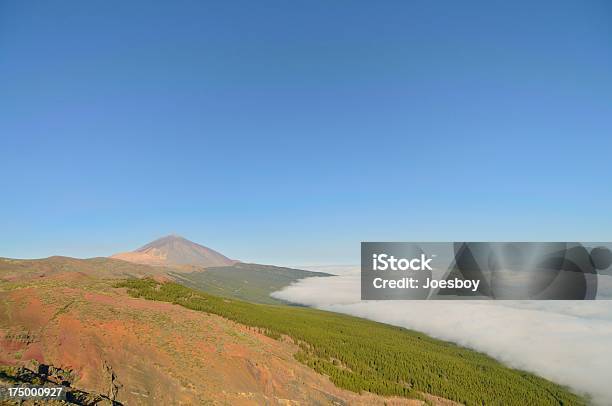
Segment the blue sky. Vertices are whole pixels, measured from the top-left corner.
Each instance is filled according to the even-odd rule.
[[[294,2],[7,1],[0,0],[0,257],[41,257],[57,254],[83,257],[107,255],[136,247],[164,234],[177,233],[238,259],[281,264],[357,263],[361,240],[612,240],[612,4],[606,1],[478,2],[436,1],[336,2],[322,1]]]

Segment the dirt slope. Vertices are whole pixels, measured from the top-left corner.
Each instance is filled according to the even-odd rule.
[[[420,401],[364,395],[338,389],[326,378],[294,360],[293,355],[297,348],[292,343],[274,340],[246,327],[216,316],[189,310],[173,304],[135,299],[127,296],[123,290],[114,288],[112,281],[71,273],[57,273],[52,275],[25,281],[0,283],[0,364],[34,367],[40,363],[70,372],[74,378],[73,386],[84,391],[103,394],[124,404],[134,405],[141,404],[273,404],[421,404]]]

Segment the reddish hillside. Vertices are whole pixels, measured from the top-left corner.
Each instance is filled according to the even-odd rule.
[[[189,310],[177,305],[131,298],[121,289],[115,289],[110,281],[75,275],[68,280],[61,273],[16,284],[4,282],[0,291],[0,364],[25,366],[34,371],[41,363],[70,377],[72,386],[88,393],[97,393],[125,404],[192,404],[211,403],[236,404],[422,404],[416,400],[380,397],[368,394],[361,395],[336,388],[328,379],[296,361],[293,357],[298,348],[292,343],[274,340],[251,329],[214,315]]]

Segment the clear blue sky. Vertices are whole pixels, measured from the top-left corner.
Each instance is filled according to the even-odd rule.
[[[238,259],[281,264],[357,263],[361,240],[612,240],[612,3],[608,1],[259,1],[0,1],[0,257],[41,257],[58,254],[82,257],[107,255],[136,247],[172,231]]]

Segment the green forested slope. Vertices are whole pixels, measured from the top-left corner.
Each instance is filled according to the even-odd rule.
[[[261,328],[271,337],[288,336],[301,347],[295,358],[329,377],[336,385],[357,392],[363,390],[383,395],[395,395],[419,398],[422,392],[439,396],[468,405],[581,405],[587,402],[563,387],[529,373],[509,368],[483,354],[409,330],[348,316],[305,308],[256,304],[219,298],[173,283],[160,284],[150,279],[121,281],[117,287],[126,287],[131,295],[147,299],[171,302],[196,310],[214,313],[246,325]]]
[[[279,304],[282,302],[271,297],[270,293],[281,289],[300,279],[316,276],[330,276],[329,274],[275,266],[243,263],[238,263],[231,266],[205,268],[204,271],[188,273],[170,273],[179,284],[215,295],[235,298],[257,303]]]

